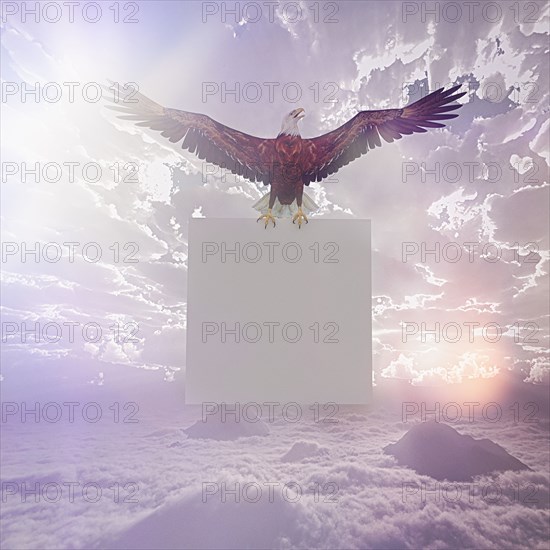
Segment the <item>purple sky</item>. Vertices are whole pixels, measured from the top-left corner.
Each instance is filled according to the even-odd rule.
[[[424,13],[424,2],[278,2],[272,16],[263,1],[238,18],[222,11],[241,3],[169,2],[132,3],[101,2],[101,18],[77,6],[72,23],[66,9],[54,23],[55,10],[22,19],[23,3],[2,3],[1,76],[2,400],[139,402],[139,425],[6,424],[3,480],[95,479],[104,484],[136,480],[142,487],[138,506],[8,506],[3,540],[9,548],[83,548],[109,546],[121,530],[138,546],[143,528],[161,536],[173,527],[187,545],[360,548],[544,547],[547,541],[548,459],[547,450],[549,362],[549,237],[548,4],[544,2],[492,2],[494,12],[480,7],[456,14],[450,6],[436,16]],[[109,81],[137,83],[141,92],[164,106],[203,113],[249,134],[275,138],[284,115],[300,106],[307,111],[301,126],[303,137],[317,136],[349,120],[358,110],[400,107],[440,86],[463,84],[463,106],[447,128],[414,135],[376,149],[308,190],[321,209],[301,231],[313,231],[319,218],[372,220],[373,360],[376,404],[387,413],[346,411],[338,425],[274,424],[268,437],[218,443],[185,439],[180,429],[192,425],[200,415],[182,407],[186,360],[187,221],[191,216],[245,218],[258,216],[252,206],[267,190],[230,174],[214,173],[204,183],[202,162],[156,134],[115,118],[102,103],[83,100]],[[508,416],[500,423],[461,423],[453,428],[477,438],[489,437],[534,471],[499,475],[501,485],[537,488],[537,505],[529,506],[506,497],[496,507],[478,500],[473,504],[402,503],[401,483],[431,481],[397,465],[380,450],[399,439],[410,426],[399,419],[402,401],[437,398],[451,402],[500,400]],[[289,480],[338,483],[344,497],[341,507],[317,506],[307,498],[294,508],[283,502],[244,509],[214,505],[198,513],[201,481]],[[538,402],[537,425],[513,424],[509,404]],[[31,170],[38,162],[40,175],[22,179],[23,162]],[[446,326],[438,342],[424,332]],[[193,518],[195,531],[173,518]],[[39,261],[21,251],[38,247]],[[217,523],[234,526],[229,538]],[[35,323],[42,341],[33,341]],[[22,324],[32,333],[22,338]]]
[[[399,106],[418,97],[423,93],[421,87],[464,83],[464,106],[449,127],[387,144],[339,171],[330,181],[311,187],[323,217],[372,219],[374,372],[378,375],[414,378],[416,384],[460,381],[472,377],[488,377],[508,368],[518,370],[531,382],[548,382],[548,163],[547,8],[538,2],[535,17],[501,4],[502,17],[481,11],[452,22],[451,11],[440,14],[439,21],[403,2],[340,2],[334,16],[332,4],[321,4],[319,16],[309,3],[301,3],[302,20],[289,22],[300,15],[283,2],[271,20],[266,7],[260,21],[236,24],[232,15],[207,3],[140,2],[136,23],[113,23],[114,12],[105,6],[98,23],[86,23],[77,10],[73,24],[65,12],[57,24],[29,16],[23,24],[21,10],[4,18],[2,40],[2,77],[11,94],[4,96],[2,160],[10,163],[2,187],[2,237],[20,247],[3,262],[3,322],[21,323],[79,322],[73,343],[64,327],[59,343],[24,344],[19,333],[4,336],[4,377],[17,376],[9,367],[35,359],[54,362],[61,357],[92,360],[100,373],[113,363],[158,369],[170,379],[185,366],[186,224],[189,215],[253,217],[252,203],[266,191],[230,174],[213,174],[204,184],[202,162],[159,137],[113,118],[101,104],[82,100],[82,89],[87,82],[136,82],[143,93],[165,105],[207,114],[233,127],[261,136],[276,136],[283,115],[299,105],[306,109],[302,135],[315,136],[348,120],[359,109]],[[64,246],[59,262],[21,260],[21,248],[70,241],[79,243],[73,264]],[[60,101],[20,101],[23,82],[32,87],[58,83],[63,92]],[[59,182],[52,170],[36,184],[32,174],[23,185],[19,171],[22,164],[57,162],[64,168]],[[115,341],[111,325],[139,327],[134,342]],[[81,326],[95,321],[104,328],[97,343],[82,336]],[[97,241],[104,255],[94,264],[85,260],[83,245]],[[102,167],[99,181],[83,177],[83,165],[90,162]],[[437,343],[422,334],[437,325],[448,329]],[[77,82],[74,103],[69,103],[67,82]],[[117,263],[109,246],[125,246]],[[73,182],[64,163],[77,162]],[[136,251],[137,264],[119,261]],[[439,246],[440,256],[421,253]],[[140,168],[136,179],[129,174],[132,167]],[[221,92],[237,88],[237,96]]]

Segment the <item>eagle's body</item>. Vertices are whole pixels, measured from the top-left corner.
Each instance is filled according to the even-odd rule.
[[[291,205],[295,200],[299,201],[303,191],[303,184],[301,176],[302,156],[303,151],[302,142],[302,138],[298,135],[280,134],[276,139],[274,145],[276,160],[274,164],[274,172],[271,186],[272,194],[276,196],[282,205]]]
[[[360,112],[340,127],[319,137],[306,139],[301,137],[297,124],[304,115],[304,109],[295,109],[284,118],[280,133],[275,139],[255,137],[224,125],[205,115],[163,107],[139,93],[137,102],[123,103],[110,108],[124,113],[120,118],[136,121],[138,125],[161,131],[161,135],[175,143],[183,139],[182,147],[200,158],[247,178],[271,186],[270,192],[253,206],[263,212],[259,219],[264,219],[266,228],[270,221],[275,225],[274,213],[279,216],[287,210],[300,225],[308,219],[302,210],[311,211],[317,208],[312,199],[304,193],[304,185],[308,186],[313,181],[320,181],[371,149],[381,146],[381,138],[388,142],[399,139],[404,135],[444,127],[439,121],[459,116],[448,112],[460,108],[460,104],[450,104],[466,94],[454,94],[460,86],[455,86],[445,91],[442,88],[403,108]]]

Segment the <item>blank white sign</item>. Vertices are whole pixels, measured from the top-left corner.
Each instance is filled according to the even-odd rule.
[[[194,218],[189,221],[188,296],[186,387],[186,404],[255,402],[366,404],[370,402],[372,379],[371,272],[370,220],[312,220],[300,229],[288,219],[278,220],[275,229],[251,219],[228,219]]]

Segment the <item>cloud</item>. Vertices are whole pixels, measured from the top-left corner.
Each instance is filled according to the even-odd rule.
[[[398,359],[393,361],[384,369],[380,373],[382,377],[406,379],[416,379],[420,373],[414,368],[415,361],[413,357],[409,357],[399,353]]]
[[[163,139],[77,96],[74,102],[21,101],[20,93],[2,104],[3,162],[78,163],[74,178],[52,182],[18,174],[2,184],[2,239],[33,246],[73,241],[81,243],[73,263],[66,248],[57,262],[11,256],[2,268],[2,322],[79,324],[72,342],[65,331],[58,342],[22,341],[20,332],[8,337],[2,347],[2,395],[15,401],[100,401],[108,419],[113,403],[139,402],[140,423],[18,424],[3,427],[8,452],[3,469],[3,480],[98,480],[106,488],[132,481],[139,483],[139,503],[23,503],[10,499],[2,532],[2,546],[18,548],[99,547],[126,535],[132,544],[153,543],[173,534],[194,548],[207,543],[221,546],[366,548],[547,547],[548,479],[547,401],[540,398],[550,382],[546,352],[548,340],[548,121],[547,4],[532,1],[535,22],[500,2],[502,17],[494,22],[478,15],[455,23],[418,12],[404,20],[403,5],[373,2],[299,3],[305,16],[297,25],[284,18],[282,3],[274,19],[222,21],[221,11],[203,24],[203,3],[170,2],[161,11],[155,3],[140,2],[137,24],[89,23],[23,24],[16,16],[2,27],[2,80],[33,86],[37,82],[135,81],[146,95],[166,106],[204,113],[239,130],[266,137],[277,135],[282,116],[297,105],[307,109],[302,135],[309,138],[334,129],[363,109],[399,107],[420,97],[427,89],[458,82],[468,91],[458,115],[447,127],[383,145],[310,190],[321,208],[318,218],[366,218],[372,220],[373,354],[377,396],[388,410],[400,409],[404,399],[507,399],[522,422],[465,424],[469,435],[494,439],[536,471],[479,479],[479,483],[500,483],[508,489],[498,503],[475,497],[473,501],[421,500],[420,490],[404,502],[403,482],[435,488],[432,480],[395,466],[380,450],[409,427],[379,411],[349,410],[335,424],[311,421],[292,426],[277,418],[265,436],[225,441],[185,438],[179,428],[192,425],[201,414],[183,407],[187,297],[188,217],[252,217],[251,204],[268,190],[220,171],[205,180],[203,162]],[[278,498],[275,504],[201,505],[201,487],[204,480],[237,482],[298,481],[304,488],[317,487],[319,499],[310,491],[295,505]],[[404,340],[403,323],[461,326],[461,341],[423,339],[419,332]],[[204,82],[236,88],[252,81],[264,92],[256,103],[240,94],[204,96]],[[83,325],[97,322],[104,334],[97,343],[81,335]],[[82,255],[84,243],[98,242],[103,257],[94,263]],[[483,338],[483,326],[497,322],[504,332],[496,343]],[[293,103],[282,91],[287,83],[297,83],[302,96]],[[437,245],[446,252],[462,251],[456,263],[443,254],[421,254]],[[101,177],[94,182],[81,171],[86,163],[101,168]],[[296,444],[301,461],[280,461]],[[482,253],[485,246],[503,253],[497,262]],[[403,258],[403,243],[416,243],[418,251]],[[323,501],[336,482],[338,504]],[[536,402],[535,423],[524,421],[533,410],[522,406]],[[471,343],[466,323],[479,323]],[[472,261],[466,243],[477,242]],[[523,499],[534,487],[536,503]],[[265,83],[275,83],[272,99]],[[315,216],[306,230],[315,230]],[[518,483],[522,499],[513,494]]]

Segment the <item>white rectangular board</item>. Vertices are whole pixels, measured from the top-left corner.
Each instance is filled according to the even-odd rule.
[[[370,220],[312,220],[300,229],[288,219],[279,219],[275,228],[253,219],[228,219],[192,218],[189,222],[187,349],[185,399],[187,404],[270,402],[369,404],[372,389],[371,266],[371,241]]]

